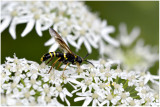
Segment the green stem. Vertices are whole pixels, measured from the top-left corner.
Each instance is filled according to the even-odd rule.
[[[117,83],[118,83],[119,77],[117,75],[116,82]]]
[[[131,91],[130,94],[133,94],[137,92],[135,89],[132,93]]]
[[[124,85],[123,88],[125,89],[128,85],[128,80],[127,80]]]
[[[21,79],[21,82],[24,86],[25,88],[25,84],[23,79]]]

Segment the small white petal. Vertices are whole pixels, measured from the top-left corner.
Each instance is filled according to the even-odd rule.
[[[4,31],[9,25],[11,20],[11,17],[5,17],[5,18],[1,24],[0,25],[0,33]]]
[[[132,33],[131,31],[130,35],[132,39],[130,40],[134,41],[140,34],[140,28],[139,27],[135,27],[134,29],[133,27]]]
[[[40,37],[41,35],[42,37],[41,25],[39,20],[37,20],[36,23],[36,31]]]
[[[28,22],[28,19],[26,18],[20,17],[22,18],[17,18],[19,19],[15,22],[18,24],[20,24]]]
[[[83,85],[81,82],[77,81],[74,79],[68,79],[70,82],[81,86]]]
[[[76,89],[71,92],[72,94],[82,89],[80,88],[78,89]]]
[[[64,95],[61,93],[59,94],[62,101],[64,102]]]
[[[13,39],[16,39],[16,21],[15,17],[12,21],[12,22],[9,28],[9,31]]]
[[[46,30],[53,25],[52,21],[47,19],[47,18],[44,17],[45,22],[43,22],[43,26],[41,26],[41,30],[43,31]]]
[[[120,45],[119,42],[112,38],[108,35],[102,35],[102,36],[105,40],[106,41],[113,45],[117,47]]]
[[[44,45],[47,46],[52,45],[55,41],[55,39],[53,37],[47,41]]]
[[[110,101],[107,100],[103,101],[100,105],[102,106],[106,104],[107,102],[107,106],[109,106],[109,102]]]
[[[68,106],[70,106],[70,103],[66,97],[65,96],[65,100]]]
[[[83,93],[86,91],[87,87],[88,86],[83,86],[82,90],[82,94]]]
[[[126,35],[128,35],[127,32],[126,24],[125,23],[121,23],[119,26],[119,30],[121,34]]]
[[[76,97],[74,100],[74,102],[81,101],[81,100],[85,100],[87,98],[85,97]]]
[[[92,100],[92,99],[93,98],[90,97],[86,98],[86,99],[83,104],[82,106],[88,106]]]
[[[105,46],[103,41],[101,39],[99,43],[100,49],[100,54],[103,55],[104,53],[104,46]]]
[[[70,97],[74,96],[65,88],[64,89],[64,93]]]
[[[35,91],[33,90],[31,90],[30,93],[31,95],[35,95]]]
[[[38,87],[38,85],[33,85],[33,87],[36,91]]]
[[[57,42],[53,44],[49,50],[49,52],[53,52],[56,51],[59,46],[59,44]]]
[[[96,106],[98,102],[97,99],[94,99],[92,105],[92,106]]]
[[[78,47],[79,49],[84,41],[84,37],[80,37],[78,40]]]
[[[84,43],[87,49],[88,53],[91,53],[92,51],[92,49],[90,45],[87,40],[84,40]]]
[[[77,48],[78,48],[78,46],[75,41],[70,37],[72,36],[67,36],[67,41],[73,46]]]
[[[33,29],[35,21],[36,20],[33,19],[29,20],[29,21],[26,26],[24,30],[21,35],[23,38],[25,36]]]
[[[98,44],[97,46],[96,41],[92,40],[89,36],[87,39],[91,45],[95,48],[98,48]]]

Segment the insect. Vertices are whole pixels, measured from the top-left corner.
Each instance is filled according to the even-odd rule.
[[[50,28],[49,27],[49,32],[51,36],[53,36],[60,46],[60,48],[65,52],[50,52],[46,54],[41,57],[41,61],[43,62],[49,59],[51,59],[45,64],[48,64],[53,58],[54,57],[58,57],[58,58],[52,65],[48,73],[50,73],[51,70],[58,61],[59,61],[59,64],[57,68],[58,69],[61,64],[61,63],[66,64],[65,69],[64,67],[64,71],[70,62],[71,63],[74,65],[76,64],[78,68],[80,68],[80,64],[84,61],[85,61],[93,65],[94,66],[92,63],[87,60],[84,59],[90,54],[88,54],[83,58],[73,53],[61,37],[54,29]]]

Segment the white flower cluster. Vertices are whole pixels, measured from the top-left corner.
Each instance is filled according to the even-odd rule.
[[[144,41],[141,39],[136,40],[139,37],[140,33],[140,28],[136,27],[135,26],[129,35],[128,33],[126,24],[122,23],[121,23],[119,27],[119,35],[117,36],[119,41],[120,41],[120,47],[118,48],[116,48],[110,45],[106,45],[104,54],[108,56],[112,59],[115,60],[120,60],[124,65],[125,69],[132,70],[130,69],[141,70],[148,69],[154,65],[158,60],[159,59],[158,48],[156,47],[152,47],[149,45],[144,45]]]
[[[98,18],[96,14],[91,13],[87,7],[85,6],[83,2],[77,2],[67,1],[69,2],[61,1],[33,1],[27,2],[29,1],[10,2],[2,1],[1,5],[2,9],[1,14],[1,19],[0,32],[4,31],[10,24],[9,31],[11,35],[15,40],[16,36],[16,26],[19,24],[26,23],[26,26],[24,30],[21,35],[23,37],[27,35],[34,27],[35,26],[36,31],[39,36],[42,36],[42,31],[47,30],[51,27],[52,27],[62,36],[64,41],[68,44],[72,45],[74,47],[78,50],[80,49],[83,42],[89,54],[90,53],[92,52],[92,47],[98,49],[100,49],[100,53],[103,54],[104,40],[109,43],[115,46],[119,46],[119,43],[110,37],[110,33],[114,32],[114,27],[112,26],[108,26],[106,20],[102,21]],[[54,51],[58,48],[58,44],[55,41],[53,37],[51,37],[51,39],[45,43],[45,47],[46,46],[52,45],[49,51]]]
[[[151,81],[156,81],[151,74],[146,72],[134,71],[128,72],[124,70],[121,70],[119,65],[112,61],[106,62],[104,60],[94,61],[91,62],[96,66],[94,67],[90,65],[83,64],[80,69],[73,65],[67,67],[65,71],[52,70],[48,75],[49,67],[43,63],[40,66],[38,63],[24,59],[18,59],[14,54],[14,58],[7,57],[5,64],[0,65],[1,71],[1,101],[2,105],[41,105],[46,106],[44,105],[61,106],[66,105],[71,106],[75,105],[81,106],[81,105],[85,106],[89,105],[94,106],[138,106],[142,105],[149,106],[158,106],[159,102],[159,98],[158,94],[153,91],[147,84],[148,80],[148,74]]]

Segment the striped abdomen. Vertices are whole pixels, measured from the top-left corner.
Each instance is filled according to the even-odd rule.
[[[41,61],[45,61],[49,59],[49,58],[56,57],[61,57],[63,60],[64,56],[64,53],[56,52],[50,52],[46,54],[41,57]]]

